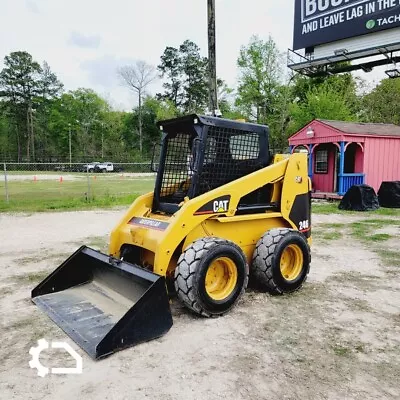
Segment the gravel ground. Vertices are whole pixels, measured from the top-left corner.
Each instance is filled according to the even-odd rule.
[[[123,351],[97,362],[93,361],[80,349],[30,301],[30,290],[82,243],[105,250],[108,236],[114,225],[123,214],[123,210],[20,215],[0,214],[0,329],[2,340],[0,351],[0,390],[4,399],[170,399],[339,399],[400,399],[400,265],[393,265],[381,259],[373,247],[357,241],[347,234],[336,240],[323,240],[318,234],[314,237],[312,265],[308,281],[300,291],[290,296],[276,297],[250,289],[233,312],[222,318],[204,319],[192,315],[173,299],[172,308],[174,325],[168,334],[161,338]],[[83,375],[49,375],[44,378],[38,377],[35,370],[29,368],[29,350],[42,336],[48,340],[66,341],[83,356]],[[319,232],[329,223],[347,223],[357,221],[358,217],[342,215],[314,215],[313,222]],[[41,364],[57,367],[69,363],[63,355],[42,352]],[[390,242],[392,252],[399,237],[399,232],[390,228],[394,237]]]

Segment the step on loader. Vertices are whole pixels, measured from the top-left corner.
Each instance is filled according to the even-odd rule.
[[[127,347],[162,336],[172,327],[172,321],[167,284],[170,292],[175,291],[178,299],[191,311],[205,317],[221,316],[232,309],[246,290],[250,274],[255,282],[273,294],[283,294],[293,292],[301,287],[309,273],[311,236],[310,199],[311,184],[308,175],[306,154],[271,155],[269,149],[269,134],[266,126],[205,116],[191,115],[158,123],[162,134],[161,155],[155,164],[157,172],[154,192],[143,195],[134,202],[112,232],[108,256],[83,246],[32,291],[32,300],[79,345],[95,360]]]

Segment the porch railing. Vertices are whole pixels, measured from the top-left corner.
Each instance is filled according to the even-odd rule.
[[[354,173],[352,174],[345,174],[339,175],[339,180],[340,178],[341,183],[339,186],[339,193],[340,195],[344,195],[353,185],[360,185],[365,183],[365,174],[360,174]]]

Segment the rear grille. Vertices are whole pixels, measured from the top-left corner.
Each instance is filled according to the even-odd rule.
[[[180,204],[189,193],[198,196],[254,172],[267,165],[268,160],[262,160],[260,148],[261,139],[260,134],[235,129],[210,126],[208,130],[206,146],[205,147],[203,164],[199,169],[200,174],[194,191],[190,191],[192,183],[193,169],[193,157],[191,151],[195,134],[181,133],[174,135],[170,134],[167,138],[167,148],[160,194],[160,201],[164,203]]]
[[[208,134],[203,166],[202,168],[196,195],[200,195],[251,173],[263,167],[260,157],[260,139],[259,134],[255,133],[227,128],[215,127],[210,127]]]

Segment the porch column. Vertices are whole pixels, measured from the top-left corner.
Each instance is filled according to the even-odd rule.
[[[313,175],[313,154],[312,152],[313,148],[313,144],[310,144],[309,147],[309,152],[308,169],[308,174],[311,179]]]
[[[339,195],[344,195],[344,173],[345,153],[345,143],[346,142],[342,141],[340,143],[340,160],[339,179]]]

